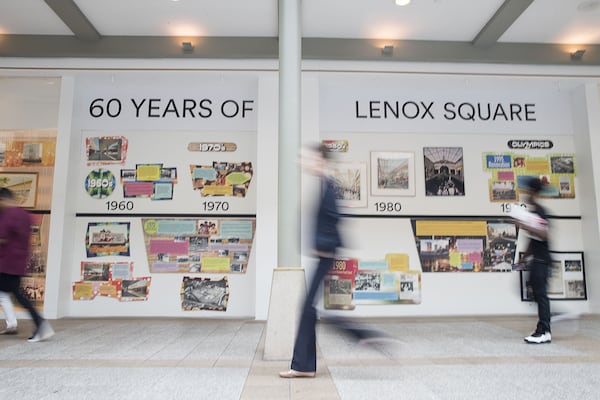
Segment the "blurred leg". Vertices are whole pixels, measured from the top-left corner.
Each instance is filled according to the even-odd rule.
[[[317,296],[317,292],[325,276],[331,267],[333,262],[333,258],[326,258],[320,257],[318,266],[311,281],[304,304],[301,318],[294,348],[294,352],[291,364],[293,370],[305,372],[312,372],[316,371],[316,334],[315,330],[316,320],[316,311],[314,303]]]
[[[0,290],[0,305],[4,311],[5,316],[6,320],[6,327],[10,329],[11,328],[17,328],[17,320],[13,305],[9,293]]]

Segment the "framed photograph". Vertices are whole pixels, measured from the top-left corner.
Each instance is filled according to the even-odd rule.
[[[121,294],[120,301],[147,301],[149,294],[149,289],[151,281],[151,277],[141,277],[139,278],[135,278],[128,280],[121,280]]]
[[[563,252],[551,251],[552,262],[550,267],[551,273],[548,282],[547,290],[549,299],[554,300],[587,300],[587,293],[584,266],[583,252]],[[533,296],[528,271],[520,271],[521,291],[521,301],[533,301]]]
[[[375,196],[415,196],[414,164],[414,153],[406,152],[371,152],[371,194]]]
[[[337,162],[332,164],[331,171],[331,175],[335,182],[337,191],[336,196],[338,203],[341,207],[367,207],[367,170],[366,163],[358,162]]]
[[[517,201],[517,193],[514,181],[507,181],[489,180],[489,186],[490,200],[493,202],[498,202]]]
[[[423,147],[425,171],[425,192],[426,196],[465,196],[464,179],[463,151],[462,147]]]
[[[24,164],[38,164],[42,162],[42,153],[43,147],[42,143],[24,143],[23,146],[22,160]]]
[[[81,262],[81,269],[82,281],[86,282],[95,281],[108,281],[110,278],[110,263],[106,262],[87,262],[83,261],[85,262]]]
[[[122,136],[102,136],[100,137],[90,137],[86,138],[87,161],[87,165],[124,164],[128,146],[128,142],[126,138]]]
[[[181,287],[181,304],[182,310],[187,311],[209,310],[216,311],[227,311],[227,307],[229,298],[229,284],[226,276],[219,280],[214,280],[207,278],[200,278],[184,276]]]
[[[0,187],[5,187],[9,189],[13,192],[16,201],[19,206],[25,208],[35,208],[36,203],[38,180],[38,172],[29,172],[25,173],[19,172],[0,172]]]

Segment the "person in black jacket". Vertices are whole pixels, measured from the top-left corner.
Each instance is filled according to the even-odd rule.
[[[316,372],[316,328],[317,312],[314,304],[317,296],[317,292],[327,273],[333,265],[337,248],[342,247],[342,242],[339,227],[340,216],[336,198],[336,188],[333,181],[327,174],[327,161],[332,155],[324,144],[307,149],[302,155],[301,163],[304,171],[310,174],[320,177],[322,188],[322,195],[318,208],[314,229],[314,248],[319,261],[317,268],[311,280],[302,311],[291,363],[291,369],[279,374],[282,378],[314,377]],[[367,329],[352,321],[338,318],[328,320],[339,328],[365,343],[374,343],[376,338],[384,339],[388,337],[382,333],[372,329]]]
[[[535,331],[531,334],[524,338],[525,342],[533,344],[551,343],[551,321],[550,304],[547,293],[547,282],[550,271],[551,260],[548,243],[548,220],[546,210],[539,203],[537,199],[543,185],[540,179],[533,177],[527,181],[525,189],[523,191],[527,196],[528,209],[533,214],[529,221],[525,222],[518,222],[519,226],[527,232],[530,238],[529,244],[526,254],[531,258],[528,263],[529,275],[529,279],[533,293],[533,297],[537,304],[538,308],[538,322]]]

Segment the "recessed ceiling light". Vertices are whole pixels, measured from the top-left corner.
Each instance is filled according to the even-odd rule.
[[[595,10],[599,8],[600,6],[600,1],[598,0],[587,0],[582,2],[577,6],[577,10],[583,12],[590,12]]]
[[[411,0],[395,0],[395,4],[399,6],[404,6],[409,4]]]

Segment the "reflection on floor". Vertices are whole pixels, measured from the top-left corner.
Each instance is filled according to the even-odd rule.
[[[534,317],[446,318],[411,318],[370,320],[370,324],[398,338],[399,343],[374,346],[360,346],[326,325],[319,325],[318,336],[320,350],[317,377],[313,379],[280,379],[276,373],[289,367],[289,361],[262,361],[264,322],[232,320],[178,319],[65,319],[52,321],[57,334],[47,342],[26,343],[32,326],[29,320],[19,321],[20,335],[0,337],[0,399],[195,399],[421,399],[425,400],[540,399],[595,399],[600,385],[600,316],[586,316],[581,319],[554,323],[552,344],[528,345],[521,339],[533,329]]]

